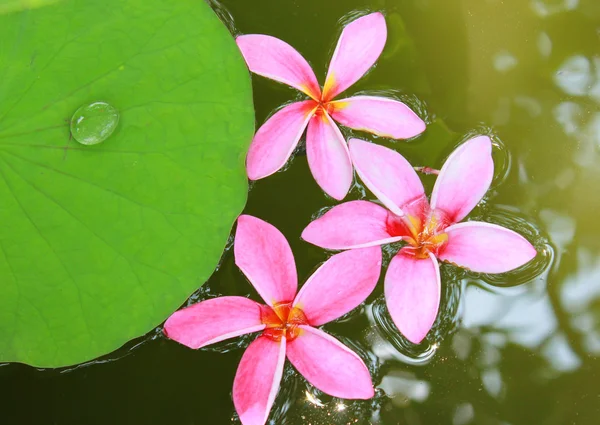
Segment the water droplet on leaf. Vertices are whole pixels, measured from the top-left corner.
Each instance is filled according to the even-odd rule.
[[[93,145],[98,144],[106,140],[115,130],[119,121],[119,114],[116,108],[105,102],[98,101],[81,106],[74,114],[71,120],[70,127],[73,138],[80,143],[86,145]]]

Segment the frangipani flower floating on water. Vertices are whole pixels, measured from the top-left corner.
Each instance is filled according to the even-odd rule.
[[[357,139],[351,139],[349,143],[352,160],[360,178],[388,209],[369,201],[352,201],[336,206],[307,226],[302,235],[303,239],[318,246],[334,250],[366,247],[400,241],[407,243],[391,261],[385,277],[385,297],[389,312],[398,329],[413,343],[420,343],[431,328],[437,315],[440,301],[441,283],[437,258],[477,272],[488,273],[502,273],[523,265],[535,257],[537,251],[527,240],[518,234],[501,226],[483,222],[471,221],[460,223],[478,203],[487,191],[493,179],[492,143],[487,136],[479,136],[469,140],[457,148],[450,156],[439,173],[429,203],[425,195],[423,186],[417,174],[405,158],[393,150]]]
[[[275,227],[252,216],[239,216],[234,248],[235,261],[267,305],[262,305],[244,297],[228,296],[207,300],[176,312],[166,321],[164,329],[168,337],[194,349],[248,333],[263,332],[249,346],[241,359],[233,384],[233,400],[243,425],[261,425],[265,424],[279,388],[286,357],[309,382],[322,391],[333,396],[352,399],[369,399],[375,394],[369,371],[360,357],[336,339],[316,327],[338,318],[361,304],[373,290],[379,278],[381,266],[381,248],[372,247],[344,252],[333,256],[314,272],[298,293],[296,267],[290,247],[285,238]]]
[[[247,174],[252,181],[269,176],[283,167],[291,155],[307,127],[306,148],[309,165],[314,178],[324,191],[332,197],[339,200],[344,198],[351,186],[353,178],[353,168],[345,139],[334,121],[351,128],[367,131],[381,136],[399,139],[414,137],[424,131],[425,123],[406,105],[393,99],[373,96],[357,96],[335,101],[333,99],[361,78],[374,64],[384,48],[387,36],[387,30],[384,16],[380,13],[373,13],[357,19],[346,26],[341,35],[331,61],[322,92],[315,75],[307,61],[293,48],[283,41],[271,36],[255,34],[238,36],[237,43],[251,71],[262,76],[287,84],[307,94],[311,99],[287,105],[270,117],[257,132],[249,149],[247,160]]]

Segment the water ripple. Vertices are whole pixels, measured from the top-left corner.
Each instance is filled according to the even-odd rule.
[[[504,206],[496,206],[492,208],[484,208],[481,216],[484,221],[499,225],[514,231],[523,236],[533,244],[539,254],[531,261],[521,267],[505,273],[497,274],[490,274],[468,273],[473,277],[478,278],[492,285],[501,286],[517,286],[531,281],[548,272],[552,266],[555,258],[555,254],[554,249],[539,227],[535,226],[532,220],[527,219],[516,209]]]
[[[414,344],[407,340],[398,330],[388,312],[385,302],[384,296],[379,297],[368,309],[369,319],[375,326],[383,341],[396,351],[396,358],[408,364],[419,365],[428,363],[433,357],[442,341],[457,328],[459,321],[459,309],[462,287],[460,283],[453,274],[456,273],[451,268],[441,267],[442,279],[442,294],[439,312],[435,322],[430,332],[421,344]]]
[[[234,37],[241,35],[235,26],[234,20],[231,14],[224,5],[217,0],[205,0],[215,13],[221,21],[229,30]]]

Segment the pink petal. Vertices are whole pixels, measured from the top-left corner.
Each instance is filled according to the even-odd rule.
[[[261,321],[261,311],[258,303],[243,297],[227,296],[204,301],[175,312],[167,320],[164,326],[165,334],[170,338],[191,348],[195,349],[237,336],[262,330],[266,327]]]
[[[297,273],[292,251],[287,241],[281,232],[271,224],[249,215],[241,215],[238,219],[234,248],[235,263],[243,272],[266,303],[272,306],[279,302],[290,302],[294,299],[297,289]]]
[[[323,248],[336,250],[358,248],[380,245],[400,241],[402,237],[393,237],[388,233],[386,224],[389,214],[386,209],[374,203],[366,201],[349,201],[336,206],[329,210],[321,217],[310,223],[303,231],[301,237],[308,242]]]
[[[434,256],[430,253],[428,258],[419,259],[410,254],[407,248],[403,248],[391,261],[386,274],[384,286],[386,302],[390,314],[399,331],[410,341],[417,344],[423,340],[431,328],[437,316],[440,301],[441,283],[438,264]]]
[[[305,93],[316,100],[320,99],[321,91],[316,77],[311,67],[298,51],[285,42],[272,36],[256,34],[237,36],[236,41],[245,59],[250,71],[263,76],[289,85]]]
[[[352,161],[360,178],[371,191],[383,203],[395,214],[399,216],[405,215],[402,208],[407,204],[424,199],[424,188],[416,172],[407,160],[397,152],[382,146],[356,139],[350,139],[349,144]]]
[[[255,135],[247,155],[247,169],[248,177],[252,180],[257,180],[269,176],[283,167],[297,145],[317,105],[313,100],[291,103],[277,112],[262,125]]]
[[[460,146],[452,153],[443,166],[436,181],[431,198],[431,207],[441,209],[448,215],[448,219],[452,222],[457,222],[463,219],[473,209],[486,193],[492,181],[494,170],[493,160],[491,154],[492,147],[491,140],[486,136],[479,136],[469,140]]]
[[[332,396],[350,399],[368,399],[374,396],[374,390],[369,371],[360,357],[336,339],[322,331],[309,326],[301,326],[302,332],[299,337],[288,343],[287,352],[288,359],[301,374],[314,386],[320,390]]]
[[[339,201],[345,197],[351,186],[353,178],[353,169],[345,139],[337,126],[326,113],[321,110],[314,114],[308,125],[307,136],[307,158],[312,174],[319,185],[327,194]]]
[[[334,255],[315,271],[300,290],[293,304],[303,310],[309,323],[313,326],[319,326],[338,318],[360,305],[373,291],[378,281],[380,275],[382,256],[380,247],[368,247],[370,248],[355,249]]]
[[[448,236],[448,242],[438,256],[441,260],[450,262],[476,272],[489,273],[503,273],[521,266],[533,259],[537,254],[535,248],[523,237],[517,233],[503,227],[488,223],[472,221],[453,225],[445,229]]]
[[[342,32],[330,64],[323,92],[323,100],[330,100],[348,88],[358,80],[373,66],[383,50],[387,36],[387,30],[384,16],[377,12],[359,18],[347,25]]]
[[[357,96],[329,103],[332,118],[347,127],[372,133],[384,137],[396,139],[404,139],[411,138],[425,131],[425,122],[418,116],[405,104],[389,98],[368,96]]]
[[[265,425],[279,388],[285,362],[286,342],[284,337],[280,342],[276,342],[266,337],[262,336],[251,343],[243,355],[237,370],[233,386],[233,399],[236,410],[243,425]]]

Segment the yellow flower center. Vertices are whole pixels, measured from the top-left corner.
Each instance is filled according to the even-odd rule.
[[[448,235],[443,230],[449,225],[441,216],[441,214],[431,211],[422,218],[411,215],[407,215],[403,217],[399,217],[390,213],[387,222],[387,229],[389,234],[393,236],[402,236],[404,241],[408,243],[409,247],[408,252],[412,253],[415,257],[423,259],[428,257],[430,252],[437,256],[440,249],[444,246],[448,239]]]
[[[292,302],[284,302],[275,304],[272,308],[266,306],[262,306],[261,313],[261,322],[266,325],[263,335],[275,341],[280,341],[284,335],[288,342],[293,340],[301,334],[302,330],[299,325],[308,325],[306,317],[302,310],[298,307],[292,307]]]

